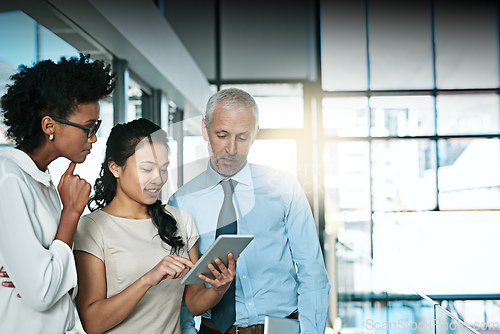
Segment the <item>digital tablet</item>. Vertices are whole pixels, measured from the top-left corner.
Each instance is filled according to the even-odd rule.
[[[283,333],[292,334],[300,334],[300,325],[298,319],[278,318],[267,316],[265,316],[264,334],[279,334]]]
[[[255,237],[252,235],[220,235],[190,270],[185,274],[180,283],[185,285],[190,284],[206,283],[197,276],[202,274],[209,278],[215,278],[208,267],[208,263],[212,263],[217,269],[217,266],[214,261],[217,256],[227,267],[228,259],[227,255],[230,251],[233,255],[234,259],[237,259],[240,254],[251,241]]]

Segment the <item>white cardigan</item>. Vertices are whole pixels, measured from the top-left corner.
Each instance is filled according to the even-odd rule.
[[[68,291],[77,285],[76,268],[71,248],[61,241],[53,240],[58,227],[61,211],[61,205],[57,190],[53,185],[49,171],[41,172],[32,159],[22,151],[14,148],[2,148],[0,152],[0,266],[6,270],[15,286],[15,289],[0,286],[0,333],[62,333],[73,328],[75,323],[73,303]],[[22,298],[17,297],[18,292]]]

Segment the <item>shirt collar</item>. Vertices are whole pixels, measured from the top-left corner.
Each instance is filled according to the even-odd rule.
[[[238,184],[251,185],[251,174],[250,167],[248,162],[246,162],[244,167],[237,173],[229,178],[234,180],[238,182]],[[228,179],[217,173],[211,166],[210,162],[209,160],[206,172],[206,176],[207,186],[212,188],[219,184],[221,180]]]
[[[36,181],[41,183],[47,187],[52,186],[51,177],[48,169],[42,171],[38,168],[33,160],[24,152],[19,149],[14,148],[10,147],[6,147],[0,151],[2,155],[14,161],[24,172],[32,177]]]

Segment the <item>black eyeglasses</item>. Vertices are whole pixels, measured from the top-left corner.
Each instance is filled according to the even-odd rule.
[[[91,138],[94,134],[96,134],[101,124],[102,120],[97,120],[93,125],[89,127],[62,119],[57,117],[50,116],[52,119],[62,124],[64,124],[76,127],[81,129],[85,131],[87,135],[87,138]]]

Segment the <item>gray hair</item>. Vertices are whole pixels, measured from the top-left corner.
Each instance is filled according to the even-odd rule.
[[[212,95],[208,101],[206,108],[205,117],[207,131],[214,111],[218,106],[225,109],[235,110],[239,112],[243,112],[250,108],[253,113],[255,121],[255,130],[257,130],[259,119],[259,112],[258,107],[254,99],[250,94],[243,90],[235,88],[229,88],[220,91]]]

